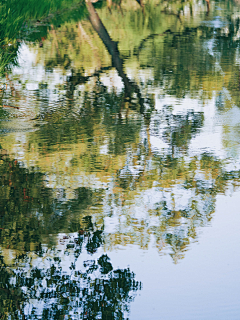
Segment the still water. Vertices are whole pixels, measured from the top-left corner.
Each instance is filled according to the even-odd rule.
[[[0,43],[0,261],[0,319],[103,319],[107,320],[178,319],[182,320],[205,319],[240,319],[240,214],[240,27],[240,7],[232,1],[211,2],[209,8],[205,2],[172,2],[146,1],[142,7],[135,0],[123,1],[120,7],[114,3],[109,8],[104,1],[95,3],[71,0],[51,1],[10,0],[1,2]]]

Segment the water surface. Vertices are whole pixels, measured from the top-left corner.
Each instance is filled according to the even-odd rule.
[[[1,54],[0,163],[0,296],[0,314],[2,319],[234,319],[240,318],[239,237],[240,130],[239,17],[240,8],[234,2],[212,2],[208,11],[206,3],[189,2],[168,4],[148,1],[143,8],[134,0],[108,8],[104,2],[94,4],[74,1],[44,1],[40,4],[30,0],[27,7],[20,1],[12,0],[1,5],[2,17],[0,50]]]

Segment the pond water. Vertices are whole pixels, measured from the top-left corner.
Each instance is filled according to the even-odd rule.
[[[240,319],[240,213],[240,8],[237,3],[227,1],[211,2],[209,8],[206,2],[172,2],[146,1],[142,7],[134,0],[122,1],[120,8],[115,0],[110,8],[103,0],[94,3],[72,0],[50,1],[10,0],[1,2],[0,55],[0,257],[0,319],[103,319],[107,320],[176,319],[184,320],[203,319]]]

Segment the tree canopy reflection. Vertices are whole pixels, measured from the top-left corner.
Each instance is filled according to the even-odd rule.
[[[182,258],[189,245],[198,238],[197,228],[205,226],[210,222],[215,209],[216,194],[225,193],[230,183],[237,186],[239,179],[239,171],[226,170],[224,161],[208,153],[193,157],[188,157],[188,147],[191,140],[202,127],[204,118],[201,112],[188,111],[185,115],[173,115],[170,107],[163,108],[162,112],[153,112],[150,120],[145,119],[134,110],[128,109],[123,92],[111,92],[97,79],[93,91],[82,94],[80,111],[69,109],[68,102],[50,113],[43,108],[38,121],[44,121],[36,131],[28,134],[29,145],[23,147],[26,153],[35,160],[34,167],[26,169],[6,155],[2,155],[1,171],[3,172],[1,205],[3,213],[1,234],[4,247],[25,252],[39,247],[39,243],[45,242],[49,234],[56,234],[60,232],[73,232],[82,229],[81,225],[86,217],[90,216],[93,224],[97,226],[99,234],[95,234],[94,239],[104,239],[102,244],[106,250],[119,245],[134,244],[147,249],[152,236],[158,249],[171,255],[175,262]],[[162,138],[168,146],[163,154],[155,153],[149,142],[150,135]],[[119,221],[114,232],[106,232],[107,222],[112,217],[119,217]],[[148,194],[153,198],[148,205],[148,209],[139,214]],[[91,240],[88,245],[90,252],[95,253],[95,240]],[[184,203],[180,199],[180,195],[184,197]],[[49,183],[54,182],[54,187]]]
[[[169,254],[175,263],[184,257],[192,242],[198,240],[199,228],[209,225],[215,211],[216,197],[239,185],[240,171],[229,168],[227,161],[210,152],[202,150],[195,156],[190,151],[191,142],[202,132],[205,122],[204,109],[196,111],[192,106],[176,113],[173,103],[167,103],[157,109],[155,103],[170,97],[175,99],[195,98],[203,105],[218,93],[216,103],[219,114],[239,105],[239,67],[235,62],[239,46],[239,20],[231,17],[219,27],[211,25],[210,15],[204,15],[203,23],[195,22],[190,11],[188,18],[180,17],[183,4],[176,3],[177,11],[148,3],[143,10],[135,3],[123,8],[124,19],[119,10],[105,8],[94,11],[107,3],[86,4],[82,1],[30,1],[24,1],[2,1],[1,42],[1,72],[6,76],[2,90],[1,104],[8,102],[19,107],[29,103],[35,107],[33,116],[26,120],[29,125],[28,131],[20,131],[23,140],[19,142],[12,120],[19,117],[1,109],[0,172],[1,179],[0,198],[0,237],[2,253],[0,274],[1,318],[44,319],[60,319],[64,317],[94,319],[125,319],[134,292],[141,288],[130,269],[114,269],[108,256],[104,254],[97,259],[87,260],[79,267],[82,251],[92,256],[102,247],[106,252],[131,243],[147,250],[152,240],[159,253]],[[22,40],[26,41],[44,67],[46,79],[37,83],[37,89],[29,89],[20,76],[10,72],[17,59]],[[158,139],[165,146],[160,150],[155,150],[151,142],[152,137]],[[64,81],[55,82],[51,76],[57,68]],[[118,77],[122,86],[105,85]],[[122,34],[115,25],[126,24]],[[6,13],[17,4],[12,15]],[[223,129],[228,132],[227,124],[223,123]]]
[[[0,309],[0,314],[3,319],[35,319],[41,317],[41,319],[63,319],[66,317],[71,317],[71,319],[96,319],[99,317],[102,319],[125,319],[129,311],[129,304],[134,298],[134,293],[141,288],[141,284],[135,280],[135,275],[128,269],[113,269],[112,265],[108,256],[105,253],[96,260],[85,260],[82,265],[77,261],[84,247],[89,245],[89,236],[98,248],[99,244],[94,240],[94,235],[79,232],[77,236],[65,237],[60,241],[68,241],[64,245],[66,249],[53,248],[49,250],[43,247],[38,251],[38,255],[34,257],[26,254],[16,257],[12,266],[7,265],[4,260],[3,256],[0,256],[0,294],[1,298]]]

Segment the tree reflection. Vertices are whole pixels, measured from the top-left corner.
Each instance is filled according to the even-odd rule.
[[[54,103],[51,99],[52,89],[47,89],[47,84],[39,83],[33,97],[40,104],[38,116],[33,118],[36,130],[27,134],[27,144],[21,148],[34,161],[33,169],[28,165],[25,158],[20,162],[7,155],[1,157],[0,171],[2,188],[0,192],[1,228],[2,246],[23,252],[34,251],[39,252],[44,237],[61,232],[89,232],[86,248],[89,253],[94,254],[99,246],[110,248],[120,244],[134,243],[146,249],[152,235],[160,252],[165,246],[175,261],[183,257],[190,243],[197,239],[197,227],[208,225],[214,211],[216,195],[226,191],[229,184],[238,184],[239,172],[227,171],[224,161],[208,153],[202,153],[195,157],[188,153],[190,143],[200,132],[204,125],[204,114],[189,108],[183,112],[174,113],[172,105],[163,105],[159,111],[154,110],[158,90],[162,89],[162,95],[182,99],[187,96],[197,98],[203,104],[214,95],[215,90],[220,92],[216,105],[222,113],[227,106],[224,99],[224,89],[230,91],[234,104],[239,105],[239,70],[234,61],[238,47],[239,19],[228,19],[227,28],[216,28],[205,23],[201,25],[190,25],[181,18],[179,22],[180,8],[171,21],[160,26],[156,21],[162,21],[166,14],[151,4],[145,6],[144,14],[131,8],[124,13],[130,40],[134,39],[127,53],[121,49],[121,43],[108,26],[111,22],[104,18],[104,9],[99,16],[94,7],[101,7],[104,3],[95,4],[75,1],[45,2],[41,4],[42,11],[34,10],[34,0],[16,21],[16,12],[8,17],[7,10],[15,1],[2,3],[5,25],[2,31],[2,38],[11,40],[13,45],[1,48],[16,58],[20,38],[38,42],[51,40],[51,50],[42,43],[41,49],[46,69],[49,73],[57,66],[69,72],[62,88],[55,88],[57,98]],[[87,74],[82,67],[89,57],[89,45],[93,51],[105,49],[104,58],[99,66],[99,54],[93,54],[97,67]],[[123,88],[108,88],[101,77],[115,68],[122,81]],[[127,61],[137,62],[137,70],[151,70],[153,76],[145,76],[140,82],[127,74]],[[113,233],[105,232],[105,218],[111,216],[125,217],[120,221]],[[150,145],[152,136],[166,144],[166,148],[158,152]],[[141,217],[135,216],[134,209],[141,211],[146,198],[153,199]],[[210,54],[208,43],[214,38],[214,54]],[[91,25],[99,37],[97,41],[92,34]],[[78,39],[82,40],[83,34],[88,43],[83,45]],[[54,53],[49,60],[44,50]],[[109,261],[103,257],[103,261],[110,268]],[[79,23],[82,18],[88,18],[90,23],[86,21]],[[179,193],[186,202],[181,204]],[[93,232],[94,223],[100,227]],[[31,21],[30,25],[24,25],[23,21]],[[13,59],[2,66],[11,65]],[[18,39],[15,32],[20,30],[20,34]],[[102,40],[102,46],[94,44]],[[11,144],[5,141],[6,149]],[[9,116],[3,112],[2,117]],[[112,15],[118,14],[112,10]]]
[[[1,179],[1,190],[0,195],[1,199],[0,204],[1,220],[0,238],[2,246],[24,252],[34,250],[38,251],[43,238],[59,232],[74,232],[81,229],[81,223],[85,226],[85,230],[92,230],[93,228],[90,223],[85,218],[80,222],[79,214],[86,209],[89,205],[93,205],[99,202],[101,198],[101,191],[97,189],[94,193],[88,189],[84,188],[78,188],[75,192],[75,198],[68,202],[65,198],[64,191],[60,190],[54,198],[52,190],[44,186],[44,178],[42,174],[33,170],[29,171],[23,167],[16,161],[11,160],[5,155],[0,165]],[[100,241],[101,236],[93,234],[94,240],[89,239],[89,251],[94,251],[94,245]]]
[[[69,109],[68,103],[50,112],[44,108],[39,118],[45,120],[36,130],[28,135],[29,146],[24,150],[31,155],[32,143],[38,160],[35,164],[35,169],[26,169],[17,161],[9,159],[8,155],[2,155],[1,171],[2,175],[2,223],[1,236],[3,247],[26,252],[32,250],[39,251],[40,245],[43,241],[48,241],[50,248],[53,244],[49,234],[80,231],[85,235],[89,233],[86,248],[89,253],[94,254],[99,246],[110,249],[120,245],[134,244],[147,249],[152,237],[159,252],[170,254],[175,262],[183,258],[191,243],[198,239],[198,228],[208,225],[215,210],[216,195],[225,192],[230,185],[239,184],[239,172],[227,171],[224,161],[208,153],[203,153],[195,157],[188,156],[189,144],[203,126],[203,113],[189,110],[185,115],[173,114],[170,106],[165,106],[161,112],[154,112],[148,120],[136,111],[127,109],[127,104],[121,104],[124,99],[124,92],[109,92],[96,75],[97,80],[91,90],[82,93],[79,109]],[[168,146],[163,154],[153,151],[149,140],[149,135],[163,139]],[[119,218],[114,232],[106,231],[107,218]],[[46,181],[52,180],[56,183],[55,187],[46,186]],[[145,210],[146,198],[151,199]],[[70,189],[70,198],[66,195]],[[88,182],[84,184],[83,176]],[[48,92],[41,89],[42,94]],[[57,185],[60,180],[61,188]]]
[[[228,17],[226,23],[217,28],[208,21],[212,8],[202,23],[196,22],[190,11],[191,22],[183,17],[183,2],[171,4],[171,8],[161,8],[167,4],[146,3],[143,13],[138,4],[128,2],[121,12],[111,9],[111,16],[107,8],[100,10],[107,2],[101,1],[94,3],[76,0],[47,1],[21,1],[10,0],[1,2],[0,73],[6,77],[2,90],[1,105],[7,99],[20,107],[30,102],[34,116],[26,120],[31,128],[27,132],[11,128],[11,119],[17,116],[0,109],[0,118],[9,120],[10,128],[1,120],[0,171],[0,239],[1,243],[0,270],[0,319],[127,319],[131,302],[141,286],[130,269],[115,269],[107,252],[130,244],[146,250],[153,244],[160,254],[169,254],[175,264],[183,258],[193,242],[198,241],[199,229],[210,224],[214,214],[217,196],[240,186],[240,171],[229,168],[229,162],[207,151],[199,150],[197,154],[191,153],[191,143],[204,129],[205,121],[204,104],[218,93],[215,103],[219,114],[239,105],[239,68],[236,61],[239,45],[239,18]],[[28,89],[17,74],[6,76],[6,72],[16,63],[21,40],[27,41],[39,60],[44,74],[41,82],[34,78],[35,89]],[[201,105],[200,111],[188,105],[181,109],[174,105],[186,98],[196,99]],[[55,70],[59,81],[55,81],[51,76]],[[223,132],[228,132],[227,124],[223,122]],[[113,85],[116,78],[121,85]]]
[[[66,317],[71,317],[71,319],[96,319],[99,317],[102,319],[125,319],[129,310],[129,304],[134,298],[134,293],[141,288],[141,284],[135,280],[135,275],[128,269],[113,269],[111,262],[107,255],[102,255],[97,261],[93,260],[84,261],[81,267],[78,261],[78,258],[83,249],[81,244],[86,244],[88,236],[84,235],[79,232],[77,237],[75,236],[71,237],[65,245],[65,250],[54,249],[48,250],[43,247],[40,255],[32,257],[26,254],[21,257],[16,258],[12,266],[7,266],[2,255],[0,258],[0,294],[1,298],[0,311],[2,319],[35,319],[41,317],[41,319],[63,319]],[[97,242],[94,247],[98,247]]]

